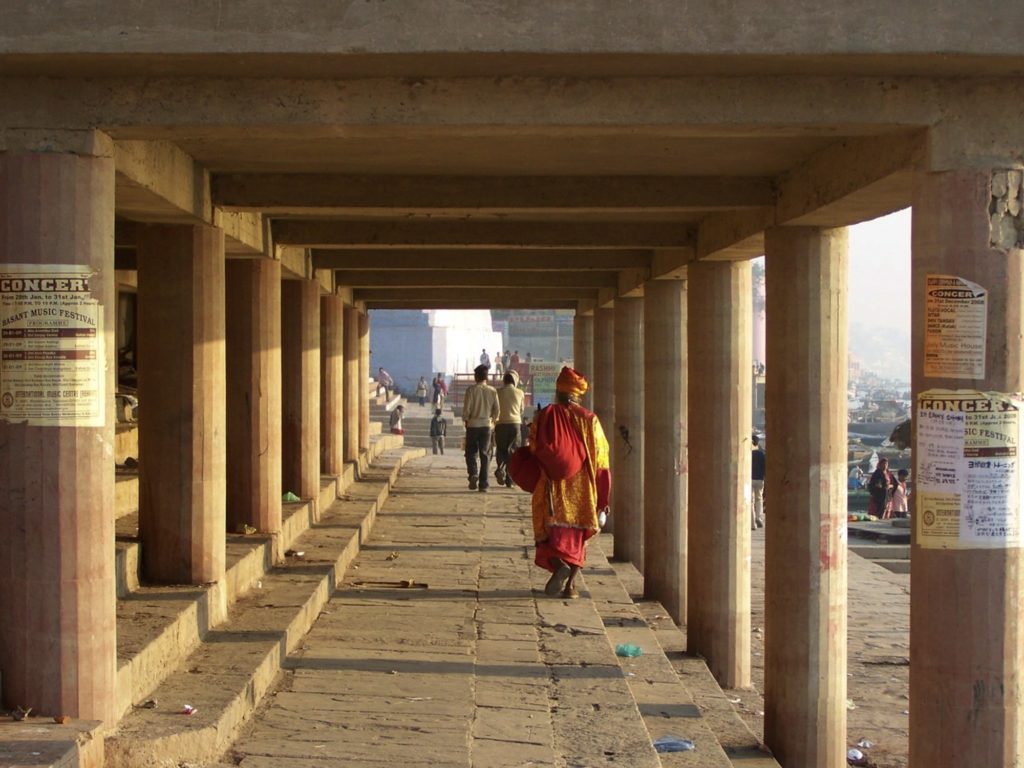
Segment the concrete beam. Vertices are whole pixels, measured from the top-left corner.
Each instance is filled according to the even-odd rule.
[[[281,261],[282,279],[311,279],[314,273],[309,250],[305,248],[275,245],[275,258]]]
[[[569,270],[557,272],[550,271],[496,270],[489,271],[467,269],[463,270],[380,270],[333,270],[337,285],[346,285],[355,288],[390,287],[507,287],[518,288],[530,286],[544,287],[553,286],[588,288],[616,287],[618,283],[617,273],[610,271],[589,271]],[[505,266],[519,266],[513,262]]]
[[[694,261],[696,257],[696,249],[691,248],[683,249],[660,249],[653,252],[650,273],[651,279],[685,279],[687,265]]]
[[[577,304],[576,300],[542,299],[524,299],[518,298],[514,300],[498,298],[474,299],[470,298],[465,300],[446,300],[432,301],[428,300],[382,301],[367,301],[363,303],[365,309],[575,309]]]
[[[471,269],[479,271],[508,269],[510,265],[525,270],[613,270],[651,266],[651,251],[634,249],[589,251],[558,249],[466,249],[389,249],[385,255],[378,250],[365,251],[312,249],[313,264],[316,268],[384,270],[388,269],[433,271],[451,269]]]
[[[213,212],[213,223],[225,232],[225,253],[228,258],[251,257],[269,257],[270,245],[264,223],[264,217],[260,213],[226,211],[216,207]]]
[[[210,198],[208,173],[189,155],[169,141],[115,141],[114,148],[116,175],[116,214],[125,218],[154,223],[208,224],[212,222],[212,203]]]
[[[468,288],[433,287],[419,288],[360,288],[353,291],[354,299],[368,302],[397,301],[481,301],[487,303],[492,301],[521,301],[572,300],[597,299],[598,289],[554,286],[546,286],[516,289],[486,287]]]
[[[373,176],[336,174],[268,173],[215,175],[211,180],[214,203],[232,210],[252,210],[272,214],[288,213],[314,215],[384,212],[394,215],[431,212],[459,213],[542,212],[677,212],[723,210],[771,205],[775,198],[770,179],[759,177],[587,176]]]
[[[651,273],[649,269],[630,269],[619,272],[617,283],[618,296],[637,298],[643,297],[644,293],[643,286],[651,278]]]
[[[314,248],[337,248],[386,249],[394,247],[451,248],[463,247],[516,249],[521,248],[610,249],[624,248],[630,249],[687,247],[694,244],[694,233],[688,225],[667,222],[549,221],[407,220],[399,221],[332,220],[275,220],[273,224],[274,242],[284,245],[296,245]]]

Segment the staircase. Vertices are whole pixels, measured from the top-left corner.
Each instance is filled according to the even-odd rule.
[[[429,451],[433,448],[430,436],[430,422],[434,415],[435,409],[429,402],[421,407],[417,400],[410,401],[397,396],[389,402],[377,405],[371,405],[371,420],[380,423],[383,434],[390,431],[390,413],[400,404],[404,406],[403,427],[405,431],[404,442],[406,446],[423,448]],[[446,452],[460,452],[465,434],[464,424],[461,418],[455,415],[447,401],[441,412],[447,422]]]

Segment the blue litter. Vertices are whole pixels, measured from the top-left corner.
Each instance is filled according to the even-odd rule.
[[[615,651],[616,655],[622,657],[638,657],[642,655],[642,650],[638,645],[625,643],[616,646]]]
[[[692,751],[696,749],[696,745],[692,740],[671,736],[666,736],[658,739],[653,743],[656,752],[661,753]]]

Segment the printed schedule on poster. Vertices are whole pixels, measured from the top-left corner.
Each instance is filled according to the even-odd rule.
[[[955,275],[928,274],[926,279],[924,346],[924,375],[928,377],[963,379],[984,379],[987,326],[987,290],[979,285]]]
[[[1022,546],[1021,500],[1024,475],[1021,471],[1019,449],[1021,438],[1021,409],[1024,402],[1020,394],[981,392],[970,390],[930,390],[919,395],[917,405],[917,439],[914,476],[917,541],[919,545],[932,548],[1005,548]]]
[[[90,292],[89,281],[92,270],[84,265],[7,265],[0,266],[0,419],[35,426],[103,426],[105,417],[103,329],[101,308]]]

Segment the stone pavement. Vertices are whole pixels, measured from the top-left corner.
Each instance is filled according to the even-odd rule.
[[[768,766],[776,763],[755,748],[762,726],[763,639],[754,631],[755,690],[722,692],[713,685],[693,690],[691,680],[711,680],[700,661],[702,675],[686,677],[677,653],[669,653],[690,690],[671,679],[671,666],[658,662],[645,644],[665,635],[664,609],[633,606],[626,595],[640,590],[639,574],[628,564],[606,562],[604,536],[591,547],[582,600],[549,599],[540,592],[548,574],[533,566],[528,495],[493,487],[489,494],[467,492],[460,454],[418,459],[407,467],[358,556],[312,630],[283,665],[287,671],[223,761],[249,768],[293,768],[328,765],[425,767],[580,766]],[[905,766],[906,707],[908,579],[851,554],[850,695],[858,707],[850,712],[850,744],[865,736],[880,745],[870,756],[880,766]],[[754,628],[763,627],[763,534],[754,535]],[[670,734],[696,739],[698,751],[657,756],[651,739]],[[617,659],[611,644],[635,639],[646,647],[643,659]]]

